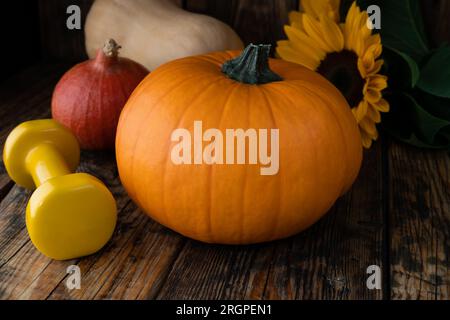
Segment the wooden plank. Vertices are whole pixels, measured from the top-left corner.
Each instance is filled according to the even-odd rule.
[[[209,4],[213,1],[203,0],[183,0],[182,4],[182,8],[189,11],[197,13],[203,13],[203,14],[207,13],[208,9],[208,4]]]
[[[0,204],[0,269],[23,247],[28,240],[28,236],[23,231],[25,225],[24,218],[24,209],[25,209],[29,194],[19,187],[13,187],[6,197]],[[0,270],[0,278],[2,273]],[[0,294],[2,290],[0,286]]]
[[[187,0],[181,4],[188,10],[213,16],[233,27],[247,45],[251,42],[260,43],[268,43],[275,45],[276,41],[285,37],[282,26],[287,23],[287,13],[298,8],[298,0],[232,0],[228,1],[214,0]],[[81,61],[87,58],[84,43],[84,30],[67,30],[66,25],[66,8],[74,1],[64,0],[49,0],[39,2],[43,53],[43,57],[47,59],[71,62]],[[93,0],[79,0],[75,2],[81,9],[83,26]]]
[[[21,298],[44,299],[52,293],[57,285],[61,283],[66,276],[66,267],[72,264],[76,264],[78,260],[60,262],[54,261],[44,256],[37,251],[30,242],[25,228],[24,215],[26,205],[31,192],[15,186],[0,205],[0,299],[14,299]],[[119,181],[114,158],[112,154],[98,153],[87,153],[82,154],[83,161],[78,171],[93,174],[105,183],[115,197],[119,212],[130,202]],[[107,252],[108,248],[114,248],[116,242],[112,242],[98,254],[85,259],[93,259]],[[127,226],[120,223],[116,232],[124,231]],[[118,256],[112,255],[109,259],[114,260]]]
[[[87,55],[85,51],[84,36],[84,25],[87,14],[94,0],[79,0],[75,1],[69,0],[47,0],[45,1],[39,1],[40,26],[41,34],[42,52],[44,59],[53,61],[76,62],[87,59]],[[66,21],[69,16],[66,12],[68,6],[73,4],[78,5],[81,10],[81,22],[82,26],[81,30],[69,30],[66,25]]]
[[[226,23],[232,27],[242,39],[245,44],[254,43],[262,43],[275,45],[276,41],[286,37],[283,30],[283,25],[289,21],[287,19],[289,11],[298,9],[298,0],[231,0],[227,1],[219,0],[187,0],[186,8],[191,11],[210,15]]]
[[[384,238],[383,231],[385,227],[383,201],[383,170],[381,141],[371,149],[365,151],[363,165],[357,180],[350,191],[340,199],[325,217],[308,231],[294,238],[290,247],[286,246],[282,249],[276,248],[272,268],[268,280],[265,298],[276,299],[375,299],[383,299],[383,290],[369,290],[366,285],[367,275],[367,268],[371,265],[378,265],[382,270],[386,267],[383,254]]]
[[[51,96],[53,88],[66,66],[52,64],[50,65],[43,65],[31,67],[20,73],[8,79],[0,88],[0,146],[3,146],[7,136],[12,129],[21,122],[29,119],[45,117],[49,115],[49,107],[48,100]],[[5,171],[2,158],[0,158],[0,202],[6,195],[13,185]]]
[[[65,68],[60,65],[39,65],[31,68],[9,79],[5,84],[0,87],[0,98],[1,102],[0,113],[0,146],[3,146],[5,140],[11,129],[24,120],[49,117],[49,101],[55,84]],[[12,188],[13,184],[5,173],[2,161],[0,159],[0,190],[3,190],[2,198],[6,196],[0,204],[0,279],[9,279],[11,272],[8,263],[15,254],[21,250],[28,252],[29,238],[25,231],[24,212],[29,193],[21,188],[17,187]],[[0,296],[4,296],[7,282],[0,281]]]
[[[449,262],[450,244],[450,155],[444,151],[436,152],[416,149],[393,142],[389,147],[390,199],[389,203],[391,250],[390,256],[391,270],[391,299],[439,299],[448,300],[450,296],[450,266]]]
[[[0,82],[3,82],[12,75],[38,62],[41,57],[39,27],[38,4],[39,0],[17,0],[13,1],[2,1],[0,25],[0,38],[2,42],[2,58],[0,61]]]
[[[91,153],[82,153],[83,162],[80,171],[90,173],[101,179],[113,193],[118,206],[118,224],[111,240],[101,251],[93,255],[75,261],[65,262],[64,268],[71,264],[76,264],[80,267],[82,278],[82,290],[68,290],[65,285],[64,278],[58,277],[61,273],[61,267],[57,265],[47,269],[35,280],[47,283],[44,290],[41,285],[31,292],[26,291],[21,295],[35,299],[142,299],[153,296],[159,289],[171,264],[177,255],[184,239],[180,236],[166,229],[149,218],[130,201],[120,182],[113,154]],[[42,279],[52,279],[49,283]]]
[[[293,239],[291,247],[284,246],[277,250],[269,277],[265,298],[276,299],[349,299],[353,300],[362,299],[383,299],[383,290],[369,290],[366,285],[367,276],[367,267],[373,264],[385,269],[384,246],[384,237],[383,182],[383,169],[381,143],[379,142],[370,150],[365,152],[363,166],[357,180],[350,191],[338,201],[328,214],[316,225],[306,232]]]
[[[232,17],[232,26],[241,37],[245,44],[252,43],[262,43],[275,45],[277,40],[285,38],[283,27],[288,21],[288,12],[297,8],[297,1],[291,0],[241,0],[235,2],[233,6]]]
[[[78,171],[90,173],[102,180],[113,193],[119,210],[119,222],[111,242],[97,254],[82,259],[60,262],[51,260],[39,253],[30,242],[26,231],[24,217],[25,207],[31,193],[15,185],[0,204],[0,299],[91,298],[117,297],[130,298],[144,298],[153,296],[158,292],[170,265],[177,255],[184,239],[152,221],[131,203],[119,180],[113,153],[83,152],[81,165]],[[2,146],[9,131],[18,123],[30,119],[48,117],[51,95],[53,87],[61,72],[60,67],[52,74],[49,68],[34,69],[35,78],[42,78],[40,82],[28,81],[29,86],[21,86],[16,83],[8,89],[0,88],[0,97],[3,96],[0,142]],[[66,268],[73,264],[78,264],[82,271],[83,290],[70,292],[65,288]],[[17,79],[23,79],[21,74]],[[14,93],[8,90],[14,88]],[[4,175],[0,176],[3,182]]]
[[[66,267],[76,261],[59,262],[50,260],[39,253],[30,242],[25,228],[24,215],[26,204],[31,193],[15,185],[0,205],[0,298],[6,299],[28,298],[45,299],[66,276]],[[50,100],[54,85],[66,67],[44,65],[29,70],[16,76],[0,89],[0,97],[2,97],[0,140],[2,146],[11,129],[24,120],[49,117],[50,113]],[[115,197],[120,210],[130,201],[120,184],[113,154],[89,153],[82,153],[83,162],[78,171],[90,173],[96,176],[105,182]],[[8,178],[2,170],[1,181]]]
[[[127,207],[120,212],[120,219],[117,231],[108,245],[101,253],[81,259],[78,265],[81,269],[82,281],[81,290],[69,291],[65,286],[64,282],[60,282],[47,299],[140,299],[153,298],[160,289],[172,264],[183,245],[185,239],[156,223],[146,216],[130,202]]]
[[[383,290],[370,290],[366,288],[367,267],[373,264],[385,268],[383,253],[383,237],[384,219],[382,186],[383,172],[380,143],[365,153],[364,164],[358,179],[352,189],[338,201],[331,211],[313,227],[294,237],[267,244],[240,247],[204,245],[190,240],[175,263],[157,299],[379,299],[383,298]]]
[[[4,168],[0,168],[0,203],[3,199],[11,189],[12,188],[14,184],[9,178],[5,172]]]
[[[52,63],[50,64],[41,64],[33,66],[19,73],[8,79],[0,87],[0,136],[5,139],[4,134],[8,129],[8,125],[10,127],[16,124],[24,116],[35,109],[37,104],[51,96],[54,86],[60,77],[67,69],[69,65]],[[1,143],[4,144],[2,139]]]
[[[275,244],[268,244],[248,246],[232,246],[210,245],[189,240],[176,261],[161,291],[158,295],[157,299],[237,299],[245,298],[250,299],[260,299],[263,295],[268,271]]]
[[[233,25],[232,16],[232,12],[235,5],[236,1],[232,0],[231,1],[209,0],[186,0],[184,7],[186,10],[194,12],[211,16],[224,22],[231,26]]]
[[[432,47],[438,47],[444,42],[450,42],[450,21],[448,18],[450,14],[450,2],[447,0],[436,0],[432,1],[426,0],[420,0],[421,8],[423,16],[424,22],[425,31]]]
[[[49,100],[54,86],[65,68],[64,66],[52,64],[50,65],[44,65],[34,66],[8,79],[0,88],[0,145],[2,150],[7,136],[14,127],[21,122],[30,119],[47,117],[49,114]],[[2,159],[0,159],[0,266],[2,266],[28,241],[28,237],[23,232],[24,225],[23,216],[23,209],[17,210],[17,208],[26,205],[28,194],[27,192],[17,187],[13,188],[13,183],[9,178],[5,171]]]

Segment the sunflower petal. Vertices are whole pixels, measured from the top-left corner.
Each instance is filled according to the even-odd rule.
[[[365,58],[367,59],[361,58],[359,58],[357,62],[357,64],[358,70],[362,78],[364,79],[367,77],[368,71],[373,69],[375,65],[375,61],[376,60],[368,58],[371,56],[369,56]]]
[[[319,21],[314,19],[309,16],[305,14],[304,16],[303,14],[303,23],[305,30],[305,31],[316,43],[318,47],[322,50],[326,52],[331,52],[332,50],[329,45],[325,42],[323,38],[323,34],[321,31],[321,27]]]
[[[385,99],[381,98],[380,100],[375,103],[371,103],[373,107],[377,110],[381,112],[389,112],[390,108],[389,104]]]
[[[299,30],[304,31],[304,27],[302,22],[299,22],[295,21],[293,22],[292,22],[291,26],[296,29]]]
[[[367,40],[365,46],[366,46],[365,50],[364,55],[368,53],[369,53],[375,58],[373,59],[378,59],[382,52],[382,45],[380,44],[372,44],[368,46],[367,45]]]
[[[366,11],[361,11],[359,17],[360,21],[359,22],[359,36],[364,39],[365,42],[370,36],[372,32],[372,29],[368,27],[367,22],[367,21],[371,21],[370,20]]]
[[[368,149],[370,148],[372,143],[372,139],[366,133],[362,131],[360,131],[361,135],[362,144],[364,148]]]
[[[342,50],[344,46],[344,38],[341,30],[339,27],[339,25],[329,18],[324,15],[320,17],[320,24],[322,28],[323,32],[324,39],[332,51],[338,52]]]
[[[280,40],[278,41],[277,42],[277,46],[289,46],[289,40]]]
[[[371,51],[375,58],[376,59],[381,55],[382,51],[382,49],[381,38],[379,34],[374,34],[369,37],[366,39],[365,47],[366,45],[365,51]]]
[[[301,0],[301,6],[304,12],[309,15],[317,19],[323,14],[324,14],[335,22],[339,22],[339,10],[340,0]]]
[[[290,46],[278,46],[276,49],[276,53],[284,60],[299,64],[304,66],[311,70],[315,70],[319,67],[320,61],[317,61],[311,58],[307,55],[299,52],[295,50]]]
[[[373,68],[369,69],[367,72],[366,76],[371,76],[376,74],[380,71],[382,66],[383,66],[384,62],[384,60],[382,59],[378,59],[380,60],[375,61]]]
[[[352,108],[352,111],[354,115],[356,120],[358,123],[366,116],[368,108],[368,106],[367,102],[363,100],[362,102],[361,100],[357,107]]]
[[[301,23],[302,18],[301,17],[302,13],[301,13],[297,11],[291,11],[288,15],[289,23],[291,24],[295,22],[300,23]]]
[[[360,121],[359,124],[360,128],[362,128],[370,137],[374,137],[377,136],[377,131],[375,123],[368,117],[366,117]]]
[[[320,10],[323,9],[323,1],[311,0],[304,0],[300,2],[301,6],[301,7],[305,13],[314,17],[314,18],[318,18],[318,13],[320,13]]]
[[[369,77],[367,82],[366,83],[369,88],[373,88],[378,90],[381,91],[387,88],[387,76],[381,75],[382,74],[377,74]]]
[[[372,45],[378,44],[376,45],[381,45],[381,38],[380,34],[373,34],[368,38],[366,39],[366,43],[368,47]]]
[[[285,32],[288,37],[290,41],[289,42],[293,49],[297,50],[308,56],[314,60],[318,63],[325,58],[326,53],[316,47],[316,44],[312,38],[302,31],[289,26],[284,27]]]
[[[340,20],[339,12],[340,10],[340,0],[330,0],[328,1],[329,5],[329,11],[328,16],[334,20],[335,22],[339,22]]]
[[[368,87],[366,82],[366,84],[363,89],[364,99],[368,102],[373,104],[379,101],[382,97],[381,91],[373,88]]]
[[[353,50],[357,55],[358,56],[363,56],[365,48],[365,39],[359,36],[356,36],[354,40],[354,47],[352,48]]]
[[[366,25],[366,23],[363,23],[363,24],[357,32],[357,36],[355,37],[354,44],[354,50],[357,54],[358,56],[362,56],[365,54],[367,46],[367,42],[370,37],[371,33],[371,29],[369,29]],[[364,21],[368,19],[368,18],[364,17],[368,14],[364,12],[365,16],[363,14],[360,21]]]
[[[356,2],[353,2],[347,14],[344,26],[345,46],[346,50],[353,50],[355,44],[354,41],[354,32],[357,28],[359,9],[356,4]]]
[[[367,114],[367,117],[376,123],[380,123],[381,121],[381,115],[379,111],[371,104],[368,104],[369,106]]]
[[[362,144],[365,148],[369,148],[378,137],[377,125],[381,120],[381,112],[389,112],[389,104],[382,96],[382,92],[388,85],[386,76],[378,74],[385,62],[380,58],[383,48],[379,34],[372,34],[372,29],[368,23],[368,14],[357,6],[356,1],[352,4],[347,13],[344,23],[339,23],[339,8],[340,0],[301,0],[301,10],[289,13],[290,26],[286,26],[285,31],[289,40],[277,41],[276,55],[286,60],[303,65],[315,71],[330,52],[338,53],[345,49],[354,52],[358,58],[356,64],[361,77],[365,82],[362,92],[364,98],[355,106],[351,110],[359,126]]]

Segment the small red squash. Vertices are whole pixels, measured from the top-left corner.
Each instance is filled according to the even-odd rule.
[[[115,134],[120,113],[130,95],[135,88],[149,72],[141,65],[127,58],[118,57],[118,52],[120,48],[114,40],[110,39],[105,44],[104,48],[98,50],[96,58],[80,63],[65,73],[55,88],[52,99],[52,117],[70,129],[78,138],[81,148],[86,149],[114,149]]]
[[[249,45],[238,58],[239,52],[220,52],[180,59],[163,65],[144,80],[129,99],[120,117],[116,141],[116,153],[120,177],[128,193],[147,214],[162,224],[186,236],[209,243],[240,244],[262,242],[290,236],[306,228],[318,220],[353,183],[359,171],[362,158],[362,146],[357,124],[345,99],[336,88],[323,77],[301,66],[284,61],[268,58],[269,47]],[[173,161],[173,151],[178,142],[173,142],[173,134],[182,127],[195,137],[195,121],[201,121],[204,129],[214,128],[225,134],[227,129],[279,129],[279,171],[272,175],[261,175],[260,166],[247,161],[243,164],[208,164],[204,161],[180,164]],[[249,149],[246,149],[246,159],[250,158]],[[186,158],[195,157],[195,151]],[[208,143],[202,142],[205,149]]]

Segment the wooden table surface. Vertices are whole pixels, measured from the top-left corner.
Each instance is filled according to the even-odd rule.
[[[359,177],[351,190],[339,200],[325,217],[305,232],[284,240],[252,246],[224,246],[203,244],[183,237],[159,225],[142,213],[128,197],[119,181],[113,153],[83,153],[80,171],[91,173],[103,180],[114,194],[119,210],[119,221],[112,240],[98,253],[88,257],[64,262],[51,260],[40,254],[31,244],[25,227],[24,212],[30,193],[10,181],[0,160],[0,299],[288,299],[450,299],[449,253],[450,249],[450,157],[448,152],[419,150],[396,142],[384,136],[364,156],[364,162]],[[298,6],[298,0],[257,1],[253,0],[180,0],[187,9],[212,15],[230,24],[245,41],[272,43],[284,37],[282,27],[287,19],[287,13]],[[0,148],[13,127],[25,120],[49,117],[50,99],[55,84],[68,65],[51,63],[37,65],[18,74],[0,85]],[[73,1],[65,0],[51,1],[40,2],[40,12],[53,18],[41,20],[41,35],[45,58],[54,60],[66,57],[80,59],[84,51],[82,32],[71,32],[55,26],[64,23],[65,8]],[[371,265],[380,266],[382,273],[382,290],[369,290],[366,285],[367,269]],[[68,278],[66,268],[74,263],[81,268],[81,290],[68,290],[65,284]],[[93,0],[79,0],[85,14]]]
[[[450,237],[450,158],[448,153],[414,149],[385,138],[364,154],[364,163],[358,179],[351,190],[339,200],[326,216],[305,232],[284,240],[259,245],[243,246],[206,245],[183,237],[161,226],[142,213],[128,197],[120,183],[113,154],[97,153],[83,153],[80,171],[91,173],[105,182],[116,198],[119,211],[118,225],[111,241],[99,253],[80,259],[62,262],[48,259],[35,249],[29,239],[24,220],[25,207],[31,193],[12,183],[0,163],[0,299],[243,299],[448,299],[450,295],[449,261]],[[0,146],[14,126],[25,120],[49,117],[50,99],[54,85],[67,66],[55,65],[39,65],[16,75],[0,87]],[[366,268],[371,265],[378,265],[383,272],[382,290],[369,290],[366,285]],[[81,268],[81,290],[66,289],[66,268],[74,263]]]

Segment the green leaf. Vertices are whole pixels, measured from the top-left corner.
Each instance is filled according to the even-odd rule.
[[[441,149],[445,149],[449,147],[450,147],[450,143],[449,141],[449,145],[436,145],[430,144],[423,142],[418,138],[416,136],[414,133],[411,133],[409,137],[397,136],[395,133],[389,132],[389,129],[386,129],[387,132],[392,135],[399,140],[403,142],[420,148]]]
[[[419,104],[414,97],[406,93],[401,93],[387,97],[391,107],[391,112],[383,114],[383,120],[382,125],[385,130],[392,135],[400,140],[412,145],[419,147],[436,148],[450,148],[450,120],[440,118],[430,113]]]
[[[413,95],[418,104],[422,106],[430,113],[436,117],[450,121],[450,98],[444,98],[435,96],[427,93],[418,89],[413,92]]]
[[[390,49],[393,51],[403,58],[403,59],[407,64],[410,70],[410,75],[411,87],[415,87],[419,79],[420,75],[420,71],[418,66],[416,62],[410,57],[408,55],[401,52],[395,49]]]
[[[427,92],[434,95],[441,97],[450,98],[450,46],[446,45],[441,47],[436,51],[433,54],[426,63],[422,69],[420,79],[418,83],[418,87]]]
[[[418,134],[424,137],[425,141],[431,144],[435,141],[436,137],[440,130],[446,127],[450,126],[450,121],[443,119],[437,117],[431,114],[419,105],[415,99],[411,96],[407,94],[404,94],[406,98],[410,100],[413,107],[412,114],[411,114],[413,122],[418,130]]]
[[[429,50],[423,24],[419,1],[417,0],[372,0],[369,4],[378,5],[381,10],[381,34],[383,46],[403,53],[412,58],[418,63],[429,53]],[[366,9],[367,6],[364,1],[363,9]]]
[[[420,71],[418,66],[416,62],[410,57],[404,53],[394,49],[387,49],[386,47],[383,53],[383,58],[385,61],[386,73],[388,74],[389,84],[389,88],[414,88],[419,79],[420,75]]]

